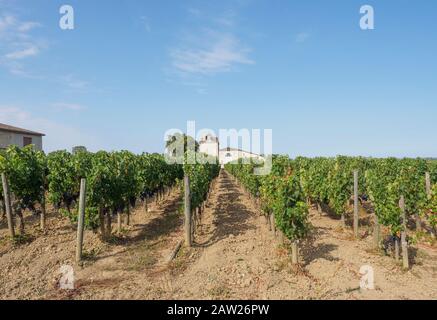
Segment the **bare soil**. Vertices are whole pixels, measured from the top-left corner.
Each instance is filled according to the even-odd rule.
[[[270,231],[265,219],[254,203],[244,191],[230,176],[223,171],[215,183],[195,236],[195,242],[192,248],[182,247],[174,261],[168,263],[168,258],[178,242],[183,238],[183,215],[180,211],[181,205],[181,194],[176,190],[161,203],[151,205],[148,213],[140,205],[133,211],[131,226],[126,226],[121,235],[116,236],[108,243],[102,242],[97,234],[87,231],[85,235],[85,248],[86,258],[83,266],[75,266],[74,259],[76,233],[69,221],[54,214],[49,217],[47,233],[38,232],[37,219],[31,216],[26,216],[28,238],[20,244],[13,245],[6,239],[7,231],[4,222],[0,223],[0,299],[7,299],[437,299],[437,251],[434,247],[416,246],[410,250],[412,268],[405,272],[393,259],[371,249],[372,238],[367,226],[361,227],[361,239],[355,240],[350,229],[342,230],[340,221],[325,214],[320,215],[315,211],[311,211],[310,218],[313,227],[309,239],[300,244],[301,268],[292,267],[288,247]],[[75,290],[63,290],[59,288],[60,268],[65,264],[73,266],[75,273]],[[360,267],[368,264],[374,269],[375,281],[375,290],[360,290]]]

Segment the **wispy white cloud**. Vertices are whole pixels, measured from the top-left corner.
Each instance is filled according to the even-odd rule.
[[[0,122],[7,124],[17,123],[21,124],[25,122],[29,117],[29,114],[20,108],[9,106],[0,105]],[[36,127],[31,127],[34,128]]]
[[[31,45],[33,46],[28,47],[28,48],[12,52],[5,55],[6,58],[15,60],[18,59],[23,59],[29,57],[34,56],[39,54],[40,50],[37,46]]]
[[[203,13],[202,12],[200,9],[196,8],[189,8],[188,11],[189,14],[197,18],[201,17]]]
[[[191,7],[187,9],[189,14],[189,22],[194,24],[190,27],[186,27],[179,37],[179,41],[169,50],[169,68],[164,69],[168,75],[167,81],[191,87],[197,94],[202,95],[207,94],[209,88],[207,79],[215,75],[231,72],[240,71],[242,67],[255,64],[255,60],[251,57],[252,49],[242,40],[241,35],[237,32],[238,24],[238,15],[235,8],[231,8],[221,13]]]
[[[196,46],[193,48],[179,48],[172,50],[171,55],[173,67],[180,72],[184,73],[204,75],[210,75],[232,71],[236,65],[246,65],[255,63],[249,56],[251,49],[242,45],[239,39],[232,34],[215,32],[208,30],[194,42],[201,45]]]
[[[302,43],[306,41],[310,36],[310,34],[306,32],[302,32],[298,34],[297,34],[295,38],[295,41],[298,43]]]
[[[187,9],[189,15],[193,18],[198,22],[210,23],[215,25],[218,27],[234,27],[236,24],[237,16],[237,12],[232,9],[226,10],[223,14],[211,13],[210,11],[200,10],[201,9],[191,7]]]
[[[60,78],[61,82],[62,82],[70,88],[73,89],[79,90],[83,90],[87,88],[88,87],[90,83],[87,81],[82,80],[77,78],[76,76],[72,74],[67,74],[69,75],[61,76]]]
[[[42,26],[39,22],[31,21],[22,21],[14,15],[10,14],[4,14],[0,16],[0,35],[5,35],[4,33],[8,31],[12,31],[20,33],[25,33]]]
[[[226,27],[232,27],[235,25],[235,21],[237,16],[235,11],[231,10],[229,10],[224,13],[224,14],[214,20],[220,25]]]
[[[11,59],[7,59],[3,57],[0,57],[0,67],[3,67],[7,69],[10,74],[23,78],[39,80],[44,80],[45,78],[44,76],[36,74],[28,70],[21,60]]]
[[[140,17],[141,23],[146,31],[150,33],[152,30],[150,22],[148,18],[149,17],[143,16]]]
[[[24,60],[31,57],[34,57],[40,54],[42,50],[47,48],[47,43],[36,38],[31,33],[33,29],[43,26],[39,23],[34,21],[23,21],[16,16],[11,14],[4,13],[3,15],[0,15],[0,66],[8,70],[11,74],[24,77],[33,77],[31,72],[27,70]],[[22,62],[17,62],[18,59]]]
[[[43,26],[40,23],[31,21],[27,21],[29,22],[24,22],[19,25],[17,29],[18,31],[23,32],[27,32],[31,30]]]
[[[2,15],[4,16],[0,16],[0,35],[5,32],[9,29],[16,25],[17,22],[15,17],[11,15]]]
[[[52,104],[53,109],[57,111],[78,111],[85,110],[86,108],[85,106],[78,104],[72,103],[59,102]]]

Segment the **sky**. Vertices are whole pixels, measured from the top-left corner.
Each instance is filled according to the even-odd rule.
[[[188,121],[196,121],[196,129],[271,129],[273,133],[273,152],[295,156],[332,156],[339,155],[437,157],[437,2],[427,0],[387,0],[383,1],[355,0],[274,0],[186,0],[182,1],[166,0],[0,0],[0,122],[45,133],[44,149],[48,152],[84,144],[89,150],[130,150],[134,152],[162,152],[166,131],[175,127],[185,132]],[[65,4],[74,7],[74,30],[61,30],[59,8]],[[360,9],[364,4],[374,7],[375,30],[362,30]]]

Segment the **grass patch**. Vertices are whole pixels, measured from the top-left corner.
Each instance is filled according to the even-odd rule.
[[[348,294],[356,291],[360,291],[362,289],[359,287],[355,287],[357,288],[350,288],[346,289],[345,293],[346,292]]]
[[[30,235],[24,234],[18,234],[20,235],[15,235],[15,236],[12,240],[13,245],[19,246],[22,245],[30,243],[34,240],[34,237]],[[9,239],[11,239],[10,236]]]
[[[277,260],[274,264],[274,270],[280,272],[278,271],[288,270],[289,261],[288,261],[285,259],[279,259],[281,260]]]
[[[102,251],[101,248],[94,248],[90,250],[84,250],[82,256],[84,260],[92,261],[96,261],[98,256],[101,252]]]
[[[413,245],[416,245],[420,243],[427,244],[431,246],[433,246],[437,243],[437,239],[432,237],[430,234],[424,231],[420,231],[422,232],[416,232],[412,234],[409,238],[409,242]]]
[[[169,264],[169,269],[172,273],[173,274],[182,272],[187,269],[189,259],[190,249],[184,246],[182,246],[174,260]]]
[[[374,248],[373,246],[365,249],[364,250],[366,253],[379,256],[386,256],[386,251],[379,247],[378,248]]]
[[[0,246],[6,245],[9,241],[11,239],[8,237],[0,237]]]
[[[105,237],[104,241],[109,244],[112,245],[125,245],[126,243],[126,238],[125,238],[119,234],[112,234],[108,237]]]
[[[145,252],[142,254],[135,254],[130,257],[130,262],[129,260],[127,269],[133,271],[142,271],[153,266],[157,263],[158,259],[150,252]]]
[[[223,285],[218,285],[208,290],[208,295],[216,299],[218,298],[222,299],[225,298],[230,298],[231,292],[231,291],[227,286]]]
[[[142,271],[148,268],[152,267],[158,262],[158,258],[156,256],[156,251],[165,245],[165,241],[161,240],[151,243],[145,241],[136,247],[129,250],[129,254],[128,267],[129,270],[138,271]]]

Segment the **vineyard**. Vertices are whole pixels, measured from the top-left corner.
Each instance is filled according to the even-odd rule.
[[[20,148],[11,145],[0,157],[0,170],[2,174],[2,218],[7,217],[9,233],[11,241],[22,241],[26,239],[25,224],[22,212],[27,210],[40,217],[40,227],[43,232],[46,227],[46,203],[51,204],[56,212],[68,218],[72,224],[77,224],[81,218],[80,197],[82,193],[86,203],[82,209],[82,220],[79,229],[99,230],[102,239],[110,240],[113,232],[112,222],[116,217],[118,234],[122,232],[123,224],[130,225],[130,211],[139,203],[144,206],[147,213],[149,200],[154,198],[158,201],[169,194],[171,188],[190,188],[189,207],[194,220],[201,211],[202,206],[207,197],[211,182],[218,174],[218,165],[211,161],[205,164],[190,165],[168,164],[164,156],[157,154],[149,154],[135,155],[127,151],[109,153],[102,151],[95,153],[80,150],[74,153],[58,151],[45,155],[31,146]],[[182,183],[184,176],[191,181],[188,186]],[[15,221],[18,222],[18,236],[15,229]]]
[[[260,205],[273,229],[277,228],[292,244],[293,263],[298,264],[298,242],[306,237],[309,228],[308,219],[309,207],[314,205],[320,213],[324,208],[341,218],[342,226],[346,229],[346,216],[353,211],[355,237],[359,237],[358,230],[358,206],[365,204],[373,216],[373,232],[375,249],[384,246],[381,239],[380,224],[387,229],[393,243],[395,260],[399,259],[400,241],[402,237],[404,264],[405,269],[409,267],[407,243],[411,239],[407,239],[407,229],[413,221],[417,237],[429,235],[432,239],[436,238],[436,223],[437,217],[435,192],[437,188],[436,161],[428,161],[421,159],[370,159],[339,156],[335,158],[320,158],[310,159],[301,157],[294,160],[281,156],[273,158],[272,173],[267,176],[255,176],[254,171],[256,165],[239,163],[228,164],[226,170],[235,176]],[[351,202],[355,207],[351,210]]]
[[[78,202],[80,191],[80,182],[84,177],[87,181],[87,204],[85,210],[85,224],[87,228],[94,229],[100,228],[102,236],[110,236],[112,217],[117,216],[120,229],[123,215],[129,222],[129,208],[140,199],[147,205],[147,200],[155,193],[159,199],[168,188],[175,185],[183,176],[183,167],[168,166],[161,155],[144,155],[136,156],[129,152],[100,152],[93,154],[86,152],[80,152],[73,154],[63,151],[53,152],[46,156],[30,147],[20,148],[13,146],[1,155],[0,162],[3,178],[3,192],[5,187],[9,189],[7,193],[11,195],[9,202],[2,199],[5,216],[9,210],[17,219],[20,236],[25,236],[25,228],[22,211],[27,210],[40,215],[41,229],[45,229],[45,221],[46,201],[52,205],[56,211],[67,217],[74,223],[78,218]],[[10,235],[15,238],[15,232],[13,223],[9,223]]]
[[[221,171],[216,159],[209,158],[201,164],[188,164],[186,155],[183,164],[169,164],[163,154],[136,154],[126,151],[115,152],[57,151],[46,155],[29,147],[24,148],[10,147],[0,153],[1,190],[0,253],[1,283],[12,292],[10,297],[30,297],[42,290],[36,297],[59,298],[59,286],[25,279],[37,269],[40,278],[52,277],[63,263],[77,265],[82,289],[60,298],[124,298],[247,298],[245,290],[250,290],[252,298],[322,298],[355,297],[355,289],[343,288],[344,283],[359,281],[351,270],[364,260],[373,262],[385,278],[394,277],[393,269],[410,285],[418,271],[423,277],[423,283],[411,285],[413,289],[424,294],[437,290],[429,279],[435,275],[434,256],[437,221],[437,161],[421,159],[377,159],[357,157],[313,158],[273,156],[271,174],[263,176],[255,175],[257,164],[229,163]],[[382,298],[394,296],[392,283],[385,281]],[[424,246],[431,259],[419,259],[417,248]],[[315,277],[328,272],[337,271],[316,281]],[[96,287],[88,278],[101,277]],[[120,285],[116,280],[121,275],[127,279]],[[337,256],[327,258],[326,250],[334,252]],[[107,274],[114,274],[111,282],[107,284]],[[133,276],[137,287],[129,289]],[[341,287],[342,293],[333,293],[334,282],[337,290]],[[20,293],[20,285],[29,288]],[[10,296],[4,290],[0,294]]]

